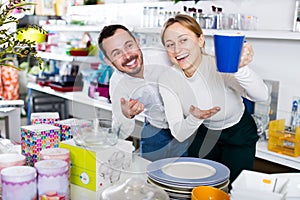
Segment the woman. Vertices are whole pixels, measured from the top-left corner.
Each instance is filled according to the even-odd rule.
[[[167,21],[162,29],[161,40],[165,48],[170,59],[175,66],[161,75],[160,80],[160,90],[164,103],[166,115],[172,134],[178,141],[183,141],[192,136],[194,139],[189,149],[189,156],[211,159],[224,164],[230,169],[230,181],[232,182],[239,174],[244,169],[252,169],[255,156],[255,149],[258,138],[256,125],[253,119],[243,104],[242,96],[253,101],[265,101],[268,97],[268,90],[262,79],[257,76],[246,64],[252,61],[253,51],[250,44],[244,44],[238,72],[234,73],[223,73],[217,72],[215,57],[204,53],[204,46],[205,40],[201,27],[191,16],[179,14]]]

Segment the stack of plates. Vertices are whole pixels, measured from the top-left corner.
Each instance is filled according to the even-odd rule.
[[[194,187],[201,185],[213,186],[218,188],[223,189],[227,188],[229,181],[229,176],[230,172],[228,168],[222,164],[217,162],[205,159],[185,157],[181,157],[177,158],[168,158],[155,161],[149,164],[147,167],[148,182],[163,189],[168,192],[171,199],[191,199],[191,192]]]

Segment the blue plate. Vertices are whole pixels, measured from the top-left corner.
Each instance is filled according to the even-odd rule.
[[[218,184],[224,182],[229,178],[230,172],[228,168],[224,165],[220,163],[210,160],[197,158],[183,157],[177,158],[168,158],[155,161],[151,163],[147,166],[147,172],[148,176],[157,181],[161,183],[165,183],[171,185],[187,186],[190,185],[213,185]]]

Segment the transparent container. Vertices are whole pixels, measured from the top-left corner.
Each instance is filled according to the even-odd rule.
[[[52,159],[54,160],[42,160],[35,163],[35,168],[37,169],[38,175],[38,179],[37,184],[39,199],[47,199],[51,192],[51,197],[58,197],[62,200],[63,199],[68,200],[69,198],[69,186],[70,182],[69,181],[68,164],[66,161],[60,160],[56,160]]]
[[[13,167],[8,167],[2,170],[1,173],[2,195],[2,199],[5,200],[30,200],[37,199],[37,187],[36,174],[37,176],[36,170],[34,167],[24,166],[11,166]]]
[[[62,148],[50,148],[46,149],[43,149],[40,153],[40,158],[41,160],[45,160],[56,159],[66,161],[70,166],[70,151],[68,149]]]
[[[5,168],[15,166],[24,166],[26,162],[25,160],[26,158],[25,156],[17,153],[3,153],[5,154],[0,154],[0,171]],[[1,175],[0,177],[0,196],[1,194]]]
[[[140,178],[136,177],[132,177],[132,178],[127,179],[124,183],[117,185],[112,186],[104,190],[101,195],[100,200],[114,200],[118,199],[127,200],[139,199],[144,200],[168,200],[170,199],[167,193],[163,190],[148,183],[144,180]]]
[[[26,157],[24,155],[13,153],[6,153],[4,154],[0,154],[0,171],[5,168],[7,167],[16,166],[24,166],[26,161],[25,162]]]
[[[70,169],[71,165],[70,158],[70,151],[68,149],[64,148],[49,148],[47,149],[43,149],[40,153],[40,160],[49,160],[54,159],[66,161],[68,164],[68,177],[70,181]],[[69,187],[70,189],[70,186]]]
[[[113,123],[111,119],[96,118],[94,119],[84,120],[78,123],[74,124],[71,125],[71,130],[75,144],[79,146],[93,147],[94,146],[105,146],[109,145],[111,146],[117,144],[120,131],[120,125],[116,124]]]
[[[285,119],[280,119],[282,120],[274,120],[270,121],[268,135],[269,133],[268,144],[268,150],[281,154],[287,155],[289,156],[296,157],[300,156],[300,126],[296,127],[296,128],[295,132],[291,131],[285,129]]]

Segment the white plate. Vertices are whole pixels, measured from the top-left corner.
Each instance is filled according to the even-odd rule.
[[[168,184],[183,186],[211,185],[220,184],[226,181],[229,177],[230,172],[228,168],[224,165],[220,163],[213,161],[205,159],[186,157],[180,157],[178,158],[168,158],[155,161],[151,163],[147,166],[147,172],[148,176],[154,180]]]
[[[151,179],[151,177],[148,177],[148,182],[157,186],[158,186],[167,191],[171,191],[174,192],[188,194],[186,193],[191,193],[191,192],[193,188],[199,186],[199,185],[194,186],[190,185],[186,186],[175,185],[171,185],[166,183],[160,182],[156,180]],[[227,188],[230,182],[228,178],[227,180],[222,183],[215,185],[210,185],[212,186],[220,189],[225,191],[225,190],[229,189]]]
[[[166,165],[162,168],[162,172],[167,175],[178,178],[187,179],[197,179],[206,178],[211,176],[215,174],[216,172],[215,168],[214,168],[209,165],[200,163],[186,162],[174,162],[176,163],[171,163]]]
[[[151,184],[156,186],[168,192],[178,193],[181,194],[185,194],[190,195],[192,190],[192,188],[178,188],[170,186],[164,185],[155,181],[150,178],[148,178],[147,181]]]

